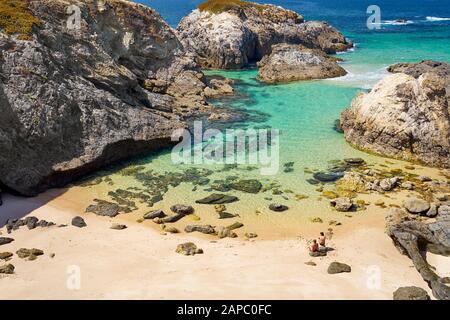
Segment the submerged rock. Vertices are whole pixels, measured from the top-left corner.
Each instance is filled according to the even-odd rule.
[[[271,54],[266,56],[258,63],[259,71],[258,79],[266,83],[278,83],[307,80],[333,78],[343,76],[348,73],[337,63],[337,59],[329,56],[320,50],[307,48],[301,45],[278,44],[272,47]]]
[[[225,5],[221,3],[213,3],[217,0],[209,0],[182,20],[177,28],[178,35],[185,47],[194,54],[198,63],[204,68],[227,69],[239,69],[253,62],[259,61],[264,56],[271,53],[272,45],[280,43],[302,44],[311,48],[317,48],[329,53],[347,50],[353,44],[335,29],[326,23],[317,21],[305,22],[302,16],[293,11],[288,10],[272,5],[262,5],[250,2],[242,2],[238,4],[229,3]]]
[[[237,197],[223,194],[211,194],[211,195],[205,198],[196,201],[196,203],[201,204],[211,204],[209,205],[218,204],[224,204],[231,203],[235,202],[239,200]]]
[[[351,267],[348,265],[343,263],[337,262],[332,262],[329,266],[327,270],[328,274],[348,273],[352,272],[351,271]]]
[[[192,206],[188,205],[177,204],[170,207],[171,211],[178,214],[186,215],[191,214],[194,212],[194,208]]]
[[[248,193],[256,194],[259,193],[262,188],[262,184],[257,180],[253,179],[249,180],[241,180],[231,183],[230,186],[232,189]]]
[[[344,176],[344,173],[342,172],[317,172],[313,174],[314,179],[321,182],[334,182],[340,179]]]
[[[182,254],[188,256],[193,256],[197,254],[203,254],[203,250],[198,248],[197,247],[194,243],[190,242],[186,243],[184,243],[177,246],[176,251],[176,253]]]
[[[430,300],[430,298],[428,294],[424,289],[414,286],[409,286],[411,287],[402,287],[397,289],[393,294],[393,300]]]
[[[274,203],[276,204],[271,204],[269,205],[269,209],[276,212],[283,212],[288,210],[289,208],[287,206],[280,204],[278,204]]]
[[[104,200],[100,200],[96,199],[96,204],[91,205],[86,208],[86,212],[94,213],[95,214],[99,216],[103,216],[114,217],[118,215],[119,213],[120,208],[118,204],[109,202]]]

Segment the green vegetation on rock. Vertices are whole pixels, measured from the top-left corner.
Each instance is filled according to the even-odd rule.
[[[17,34],[20,40],[31,40],[31,35],[32,27],[35,25],[39,26],[41,23],[39,19],[33,15],[28,6],[28,0],[2,0],[0,3],[0,27],[2,31],[10,35]]]
[[[243,8],[248,7],[255,7],[260,11],[264,10],[266,6],[240,0],[207,0],[207,1],[199,5],[198,8],[201,11],[207,11],[216,14],[224,12],[235,9]]]

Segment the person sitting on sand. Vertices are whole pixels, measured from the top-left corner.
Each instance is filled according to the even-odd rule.
[[[316,240],[313,240],[309,247],[310,252],[318,252],[319,250],[319,246]]]
[[[318,237],[319,243],[320,246],[325,247],[326,245],[326,237],[323,232],[321,232],[319,238]]]

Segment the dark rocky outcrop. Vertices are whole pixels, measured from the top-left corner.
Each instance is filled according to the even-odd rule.
[[[353,46],[351,42],[335,29],[326,23],[317,21],[305,22],[303,17],[295,12],[272,5],[261,5],[249,2],[240,1],[238,5],[215,6],[216,0],[209,0],[182,20],[177,29],[178,35],[185,47],[194,54],[198,63],[203,67],[221,69],[240,69],[249,63],[258,61],[271,52],[272,45],[280,43],[302,44],[310,48],[317,48],[329,53],[345,50]]]
[[[348,73],[337,63],[337,59],[329,56],[319,49],[310,49],[300,45],[278,44],[272,47],[271,54],[267,55],[258,63],[259,71],[259,79],[266,83],[282,83],[295,81],[332,78],[343,76]]]
[[[428,284],[432,290],[434,296],[438,299],[450,300],[450,289],[428,263],[421,251],[430,251],[434,253],[448,256],[450,253],[450,212],[444,212],[437,215],[436,220],[426,221],[418,218],[416,214],[412,215],[401,209],[392,209],[386,218],[387,226],[387,234],[392,238],[395,245],[401,253],[408,255],[412,261],[415,267],[422,277]]]
[[[352,106],[341,114],[341,126],[344,131],[346,140],[358,148],[386,156],[416,162],[420,162],[426,165],[446,168],[450,168],[450,85],[450,64],[424,62],[419,64],[397,65],[389,69],[394,72],[404,72],[387,76],[374,87],[370,93],[361,93],[352,101]]]
[[[183,119],[201,112],[207,112],[212,108],[205,101],[203,76],[170,27],[165,23],[157,12],[142,5],[120,0],[110,0],[101,8],[95,0],[42,0],[38,1],[27,1],[29,8],[27,14],[37,21],[27,34],[12,34],[0,33],[0,183],[21,194],[32,196],[50,187],[63,185],[77,177],[114,161],[171,145],[170,137],[173,130],[185,126]],[[81,27],[77,29],[67,29],[67,21],[69,16],[66,12],[69,5],[77,5],[81,10]],[[26,10],[19,6],[17,10]]]

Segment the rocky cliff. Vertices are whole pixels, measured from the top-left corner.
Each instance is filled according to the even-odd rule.
[[[347,50],[353,44],[335,29],[326,23],[317,21],[305,22],[303,17],[295,12],[271,5],[263,5],[241,1],[228,1],[232,4],[224,5],[222,0],[208,0],[181,21],[177,29],[179,37],[187,49],[194,53],[198,62],[202,67],[218,69],[239,69],[251,62],[256,62],[260,60],[266,55],[271,53],[272,45],[280,43],[301,44],[310,48],[317,48],[329,53]]]
[[[333,78],[346,75],[347,73],[337,62],[336,58],[329,56],[319,49],[310,49],[300,45],[278,44],[273,46],[271,54],[267,55],[258,63],[259,71],[259,79],[264,82],[269,83],[278,83],[305,80]]]
[[[367,94],[361,93],[353,101],[351,107],[343,112],[341,116],[341,124],[346,139],[356,147],[390,157],[423,163],[427,165],[450,168],[450,107],[447,90],[449,81],[449,74],[441,73],[441,66],[437,71],[433,67],[425,69],[425,73],[417,71],[418,67],[410,64],[408,69],[402,68],[402,72],[408,72],[390,75],[381,81]],[[398,65],[389,70],[400,70]]]
[[[191,57],[187,54],[173,31],[153,9],[122,0],[95,1],[59,0],[2,0],[0,8],[0,184],[24,195],[33,195],[50,187],[63,185],[78,176],[114,161],[168,145],[173,128],[184,127],[183,118],[211,108],[205,101],[203,75]],[[78,8],[81,18],[77,24]]]

